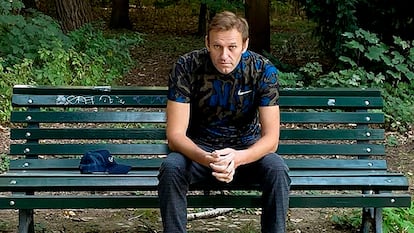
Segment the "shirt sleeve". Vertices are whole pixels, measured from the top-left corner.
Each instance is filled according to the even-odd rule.
[[[262,75],[259,80],[260,100],[259,106],[274,106],[279,105],[279,90],[278,71],[276,67],[272,64],[270,62],[266,62],[264,65]]]
[[[168,99],[172,101],[183,103],[189,103],[191,98],[190,97],[191,93],[190,88],[190,74],[188,71],[188,67],[185,66],[185,60],[182,56],[173,66],[171,73],[169,74],[168,87]]]

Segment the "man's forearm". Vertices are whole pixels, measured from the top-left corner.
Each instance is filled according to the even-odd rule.
[[[254,162],[260,159],[266,155],[270,153],[272,153],[276,151],[278,146],[278,140],[276,140],[272,137],[268,136],[261,137],[258,141],[248,148],[244,150],[239,150],[239,155],[235,157],[236,167]]]
[[[209,167],[210,162],[211,162],[208,158],[209,152],[202,149],[189,138],[185,136],[172,136],[173,139],[169,139],[168,141],[170,149],[177,152],[181,153],[190,159],[207,167]]]

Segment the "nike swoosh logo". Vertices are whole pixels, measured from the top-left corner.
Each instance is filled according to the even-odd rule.
[[[238,94],[239,96],[247,94],[253,91],[251,90],[244,91],[238,90]]]

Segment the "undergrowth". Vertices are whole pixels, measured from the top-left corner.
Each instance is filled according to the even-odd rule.
[[[413,201],[410,208],[383,208],[383,225],[382,229],[384,233],[414,233],[414,201]],[[357,233],[362,222],[361,215],[361,210],[355,209],[351,211],[344,211],[339,214],[334,214],[331,219],[332,221],[338,228],[350,230]]]

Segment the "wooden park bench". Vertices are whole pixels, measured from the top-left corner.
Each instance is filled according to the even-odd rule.
[[[0,209],[19,209],[19,232],[34,232],[34,209],[111,208],[158,208],[157,187],[157,173],[162,160],[168,152],[165,136],[165,121],[166,87],[70,87],[20,86],[13,88],[11,124],[10,170],[0,176]],[[292,180],[290,200],[290,208],[361,208],[362,220],[361,232],[368,232],[371,227],[377,232],[382,232],[382,207],[410,207],[411,198],[408,189],[408,179],[399,171],[389,171],[385,158],[384,131],[381,126],[384,121],[383,100],[379,90],[371,89],[282,89],[280,100],[282,128],[278,153],[286,159]],[[260,208],[260,195],[256,185],[246,186],[234,186],[230,184],[222,187],[194,186],[188,196],[189,208],[217,208],[222,207],[245,208]],[[129,174],[81,174],[79,170],[80,158],[85,152],[98,149],[108,149],[118,163],[133,166]]]

